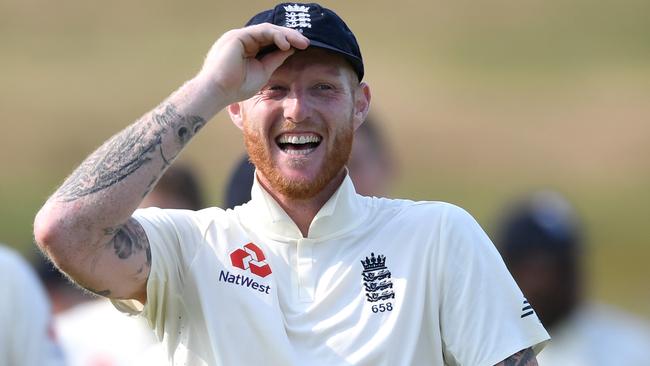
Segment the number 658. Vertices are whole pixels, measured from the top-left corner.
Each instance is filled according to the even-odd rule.
[[[390,303],[382,304],[377,304],[373,305],[371,309],[372,309],[373,313],[383,312],[388,311],[392,311],[393,309],[392,303],[388,302]]]

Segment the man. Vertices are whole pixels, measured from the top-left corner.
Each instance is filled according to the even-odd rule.
[[[647,364],[650,357],[650,330],[645,322],[612,307],[587,301],[584,295],[585,282],[583,264],[585,250],[578,218],[568,201],[556,192],[540,191],[515,203],[502,217],[497,233],[497,243],[507,265],[522,290],[536,310],[542,322],[554,338],[539,358],[539,365],[593,366],[621,364],[626,365],[638,365]]]
[[[550,331],[566,319],[582,298],[583,290],[583,272],[581,259],[584,254],[578,222],[572,208],[563,197],[553,191],[541,191],[514,203],[501,218],[495,234],[495,242],[509,270],[535,309],[544,326]]]
[[[359,194],[367,196],[385,196],[394,174],[395,164],[379,127],[374,120],[368,117],[360,127],[355,131],[353,144],[347,164],[348,173],[354,185],[355,191]],[[251,200],[251,188],[254,182],[255,167],[246,153],[238,161],[231,174],[224,192],[225,208],[233,208]]]
[[[93,292],[112,298],[120,309],[145,316],[163,341],[174,364],[211,365],[455,365],[536,365],[534,354],[548,337],[535,315],[522,317],[524,299],[487,236],[467,213],[449,204],[368,198],[356,194],[344,167],[349,154],[354,130],[365,120],[370,104],[370,88],[363,80],[363,61],[354,35],[335,13],[316,4],[281,4],[252,18],[247,27],[227,32],[213,45],[200,72],[158,107],[92,153],[45,204],[35,219],[35,236],[41,248],[66,272]],[[226,211],[216,208],[194,212],[150,208],[133,213],[142,197],[195,133],[219,110],[226,107],[234,124],[243,130],[247,150],[257,170],[251,203]]]

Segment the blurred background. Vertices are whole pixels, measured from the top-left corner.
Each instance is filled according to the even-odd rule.
[[[490,234],[507,202],[539,188],[560,191],[576,208],[586,232],[589,293],[594,297],[650,319],[650,101],[650,2],[644,0],[466,1],[322,1],[342,15],[359,38],[366,65],[366,80],[373,89],[373,111],[386,134],[401,168],[391,196],[455,202],[473,214]],[[86,1],[0,0],[0,109],[2,116],[0,139],[0,240],[32,257],[37,252],[32,243],[32,221],[36,211],[58,184],[100,143],[156,105],[198,70],[206,51],[222,32],[243,24],[253,13],[274,5],[267,1]],[[244,149],[240,133],[222,112],[192,143],[180,159],[191,161],[199,169],[210,204],[220,205],[226,177]]]

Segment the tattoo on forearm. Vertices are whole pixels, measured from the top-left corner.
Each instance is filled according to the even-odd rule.
[[[162,171],[168,166],[178,154],[183,146],[202,128],[206,121],[198,116],[185,116],[178,114],[175,106],[170,103],[165,103],[158,108],[145,116],[122,132],[112,137],[94,153],[86,159],[64,183],[55,195],[65,201],[73,201],[77,199],[100,191],[110,187],[128,177],[144,165],[150,162],[155,158],[155,154],[159,154],[163,161]],[[172,149],[170,156],[166,156],[162,148],[163,137],[171,128],[174,132],[174,141],[179,145],[177,149]]]
[[[110,237],[105,245],[113,250],[114,254],[121,260],[126,260],[137,254],[144,252],[145,260],[140,266],[134,275],[141,275],[146,267],[151,268],[151,251],[149,242],[145,232],[141,225],[135,219],[131,218],[124,224],[115,228],[105,228],[103,232],[106,236]],[[92,293],[109,298],[113,294],[110,289],[98,290],[80,283],[78,284]],[[93,261],[92,267],[94,272],[99,257]]]
[[[537,366],[538,364],[536,358],[532,349],[528,348],[521,351],[511,356],[500,363],[496,366]]]
[[[205,123],[204,119],[198,116],[182,116],[178,114],[175,107],[171,104],[167,104],[163,106],[164,110],[163,112],[153,116],[153,118],[166,132],[166,128],[175,126],[175,135],[178,143],[179,143],[183,146],[188,142],[190,138],[196,134]]]
[[[157,174],[156,176],[152,177],[152,178],[146,188],[144,193],[142,194],[142,198],[143,198],[149,194],[153,189],[159,177]]]

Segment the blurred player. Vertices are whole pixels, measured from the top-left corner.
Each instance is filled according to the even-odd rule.
[[[339,15],[317,4],[282,4],[254,16],[245,27],[228,31],[212,46],[201,71],[150,113],[108,141],[80,165],[40,210],[35,222],[35,238],[59,266],[92,292],[111,298],[118,309],[146,317],[166,346],[171,361],[178,365],[442,365],[536,365],[535,355],[549,337],[535,315],[522,316],[523,296],[485,233],[467,212],[450,204],[367,197],[357,194],[345,167],[351,150],[354,131],[364,122],[370,107],[371,89],[364,81],[363,59],[355,37]],[[256,171],[251,201],[232,210],[212,208],[199,211],[148,209],[134,211],[142,197],[197,132],[224,107],[244,135],[244,141]]]
[[[554,192],[541,191],[515,204],[503,217],[497,232],[496,241],[509,269],[552,337],[552,341],[538,357],[539,365],[555,366],[650,365],[650,331],[644,323],[610,307],[586,302],[584,298],[585,284],[583,262],[585,251],[580,224],[572,207],[563,197]]]
[[[157,183],[152,191],[147,194],[139,206],[141,208],[154,207],[174,209],[178,209],[199,210],[206,207],[202,188],[198,174],[192,166],[186,163],[178,163],[169,168]]]
[[[61,366],[65,365],[63,354],[55,338],[55,333],[52,327],[52,316],[49,302],[44,290],[32,268],[18,253],[1,244],[0,245],[0,307],[0,365],[43,366]]]
[[[251,200],[251,187],[253,187],[255,167],[251,162],[247,154],[245,154],[239,158],[231,172],[224,193],[224,198],[225,208],[234,208]]]
[[[350,177],[357,193],[366,196],[384,196],[388,193],[396,173],[397,167],[390,147],[384,136],[381,126],[374,120],[371,114],[362,125],[356,130],[349,159],[347,165]]]

